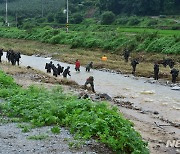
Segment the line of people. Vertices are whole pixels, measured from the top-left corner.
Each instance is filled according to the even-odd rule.
[[[176,79],[178,76],[179,72],[180,71],[174,68],[175,63],[172,59],[168,58],[169,59],[165,59],[155,62],[154,65],[154,79],[157,80],[159,79],[159,64],[161,64],[165,67],[169,66],[171,69],[170,73],[172,76],[172,83],[176,83]],[[136,67],[139,63],[138,59],[133,59],[131,62],[132,70],[132,74],[135,75]],[[130,57],[130,52],[129,50],[125,48],[124,51],[123,55],[126,63],[127,61],[128,63],[129,55]]]
[[[57,76],[62,74],[64,78],[65,77],[66,79],[67,75],[70,76],[71,76],[70,71],[70,67],[68,66],[65,70],[64,67],[59,64],[57,64],[57,68],[52,62],[52,60],[50,63],[46,63],[45,66],[46,71],[47,69],[47,73],[51,73],[51,69],[53,72],[53,76],[57,77]]]
[[[20,61],[21,56],[20,52],[14,52],[16,51],[9,49],[11,50],[7,50],[6,53],[6,58],[8,59],[8,63],[9,61],[12,65],[16,65],[16,62],[18,66]],[[1,59],[3,55],[4,49],[0,49],[0,62],[2,62]]]
[[[46,63],[45,66],[46,71],[47,69],[47,73],[51,73],[51,69],[53,72],[53,76],[58,77],[56,76],[63,74],[61,75],[65,78],[67,78],[67,76],[71,76],[70,71],[70,66],[68,66],[64,71],[64,67],[59,64],[58,63],[56,67],[52,62],[51,60],[50,63]],[[95,92],[94,87],[94,78],[95,77],[91,76],[88,78],[87,79],[84,85],[84,88],[87,89],[87,85],[90,84],[92,91]],[[77,59],[75,63],[75,71],[81,72],[80,71],[80,61]],[[91,63],[87,64],[86,69],[87,72],[90,72],[90,69],[93,68],[93,62],[89,62]]]

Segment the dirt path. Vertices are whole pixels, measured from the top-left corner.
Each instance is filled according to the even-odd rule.
[[[40,141],[30,141],[25,138],[29,136],[33,135],[34,131],[27,133],[22,133],[20,129],[14,124],[5,124],[1,123],[0,130],[0,145],[4,148],[0,153],[22,153],[27,152],[32,153],[58,153],[60,149],[62,153],[86,153],[84,152],[91,153],[111,153],[102,147],[97,144],[89,147],[87,146],[84,147],[82,146],[79,151],[75,151],[71,150],[68,146],[68,142],[63,140],[71,136],[66,131],[58,136],[48,133],[49,139]],[[114,105],[119,106],[119,110],[123,113],[126,118],[130,120],[135,124],[135,128],[149,144],[149,149],[152,154],[161,154],[165,153],[170,154],[175,154],[180,153],[178,148],[166,148],[166,144],[167,140],[179,139],[180,133],[178,128],[172,126],[160,128],[153,122],[155,122],[158,124],[169,124],[161,120],[159,120],[158,116],[152,113],[147,113],[140,110],[131,109],[126,107],[123,107],[113,102],[109,102]],[[29,74],[30,70],[24,69],[19,68],[14,70],[14,67],[4,65],[0,67],[7,72],[13,75],[17,83],[25,87],[32,84],[36,84],[43,85],[49,87],[54,86],[54,84],[59,82],[53,77],[49,77],[45,74],[41,72],[33,71]],[[70,92],[76,94],[88,92],[82,89],[70,87],[71,86],[63,86],[66,92]],[[45,133],[51,128],[45,127],[41,130],[34,130],[36,134],[40,134],[39,132]],[[46,83],[41,78],[47,78]],[[67,134],[67,136],[63,138],[63,134]],[[59,149],[59,143],[63,148]],[[3,151],[5,149],[8,151]],[[20,137],[17,136],[20,135]]]

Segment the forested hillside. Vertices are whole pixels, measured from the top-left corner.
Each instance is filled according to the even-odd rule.
[[[141,16],[148,15],[152,15],[169,14],[180,14],[180,1],[178,0],[109,0],[99,0],[98,5],[100,11],[104,11],[107,10],[111,11],[116,14],[121,14],[123,13],[131,15],[135,14],[136,15],[143,15]]]
[[[79,16],[86,17],[93,17],[94,13],[97,19],[103,13],[107,11],[111,11],[115,16],[122,15],[131,15],[146,16],[169,15],[180,15],[180,0],[69,0],[69,10],[70,16],[77,16],[77,13]],[[10,16],[14,16],[17,12],[19,16],[33,17],[44,16],[48,16],[52,14],[52,12],[55,17],[57,15],[62,16],[63,11],[66,7],[66,0],[30,0],[32,1],[26,0],[8,0],[8,13]],[[0,0],[0,15],[3,16],[5,15],[5,0]]]
[[[57,13],[62,7],[64,10],[65,2],[64,0],[8,0],[8,13],[10,16],[14,16],[17,12],[19,16],[34,17],[42,16],[42,12],[44,16],[46,16],[51,13]],[[0,14],[2,17],[5,13],[5,0],[0,0]]]
[[[8,0],[8,22],[11,27],[15,27],[19,28],[14,30],[0,29],[0,37],[19,38],[38,40],[43,42],[55,44],[70,44],[73,48],[78,47],[92,48],[96,47],[101,48],[104,50],[112,50],[117,53],[121,52],[123,48],[127,47],[131,50],[136,51],[159,52],[171,54],[179,54],[180,52],[179,42],[180,16],[180,0],[104,0],[69,0],[69,30],[72,34],[66,35],[66,24],[67,20],[66,13],[66,0]],[[5,19],[5,1],[0,0],[0,25],[6,26]],[[56,31],[52,30],[53,27]],[[106,36],[108,36],[106,40]]]

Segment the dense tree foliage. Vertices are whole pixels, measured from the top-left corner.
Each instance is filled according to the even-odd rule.
[[[109,11],[107,11],[102,14],[102,19],[101,20],[102,24],[106,24],[107,25],[113,23],[115,19],[115,15],[111,12]]]
[[[98,23],[107,24],[118,24],[131,26],[135,26],[143,21],[139,20],[140,16],[152,16],[167,15],[180,15],[180,0],[69,0],[69,23],[80,23],[86,18],[94,18],[98,21],[102,21]],[[8,0],[8,21],[10,21],[11,25],[15,25],[15,22],[17,22],[16,25],[22,25],[26,19],[30,18],[34,18],[38,23],[47,22],[52,23],[56,23],[66,24],[66,0]],[[1,17],[0,22],[5,23],[5,0],[0,0],[0,15]],[[151,26],[156,25],[157,21],[154,19],[145,25]],[[128,16],[134,16],[135,14],[139,18],[134,17],[130,20],[125,17]],[[119,17],[123,14],[124,18]],[[111,14],[107,14],[107,12],[111,12]],[[42,17],[44,19],[38,19]]]
[[[97,7],[99,10],[101,15],[104,11],[111,11],[115,14],[117,15],[121,14],[134,15],[151,15],[172,14],[180,14],[180,0],[70,0],[69,3],[69,9],[71,13],[77,13],[81,12],[82,14],[82,10],[86,10],[88,6],[88,8]],[[14,12],[19,12],[23,14],[27,14],[29,16],[36,16],[42,13],[42,9],[45,16],[46,16],[50,13],[55,13],[58,11],[56,10],[65,9],[66,7],[66,0],[30,0],[32,1],[26,0],[8,0],[8,9],[10,14],[14,14]],[[3,14],[5,11],[5,0],[0,0],[0,14]]]
[[[64,9],[65,7],[65,1],[63,0],[8,0],[8,15],[12,16],[16,13],[20,16],[33,17],[42,16],[42,15],[46,16],[50,13],[55,13],[61,9]],[[1,4],[0,5],[0,14],[3,15],[5,14],[5,0],[0,0]]]
[[[104,11],[111,11],[117,15],[122,13],[126,14],[145,15],[151,15],[170,14],[180,14],[180,1],[178,0],[99,0],[98,2],[98,6],[101,12]]]

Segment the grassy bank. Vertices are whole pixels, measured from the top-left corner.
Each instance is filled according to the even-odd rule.
[[[15,28],[0,28],[0,37],[21,39],[36,40],[46,43],[57,44],[62,44],[69,45],[73,48],[81,48],[79,47],[88,48],[97,48],[110,52],[108,51],[118,54],[122,53],[122,51],[125,47],[135,52],[139,52],[144,51],[153,53],[176,54],[180,54],[180,43],[179,45],[180,38],[180,34],[178,30],[160,30],[137,28],[113,28],[113,30],[109,31],[109,27],[104,27],[102,32],[101,28],[97,31],[96,26],[87,26],[85,30],[84,25],[81,25],[73,30],[70,30],[68,34],[62,29],[52,29],[51,27],[37,28],[31,28],[27,30],[22,30]]]
[[[96,103],[89,100],[80,100],[73,96],[69,96],[64,94],[60,86],[50,90],[43,88],[39,88],[35,86],[30,86],[29,88],[25,89],[22,88],[15,83],[12,77],[8,76],[1,71],[0,72],[0,97],[6,100],[4,103],[0,105],[0,110],[2,114],[11,117],[16,117],[21,118],[22,121],[29,122],[33,125],[37,127],[47,125],[64,126],[69,127],[70,131],[76,135],[85,139],[93,138],[100,142],[107,144],[111,148],[115,151],[122,153],[149,153],[147,148],[147,144],[143,141],[139,133],[136,132],[133,127],[133,124],[127,120],[118,112],[116,108],[112,108],[105,103]]]

